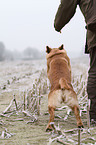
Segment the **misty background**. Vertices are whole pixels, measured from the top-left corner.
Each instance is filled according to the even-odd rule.
[[[46,45],[47,45],[53,48],[58,47],[63,44],[70,58],[71,57],[76,57],[85,56],[84,52],[85,46],[86,34],[85,25],[85,21],[83,16],[78,6],[77,7],[75,15],[67,25],[62,29],[61,34],[60,33],[55,31],[54,26],[54,20],[58,7],[60,3],[60,0],[2,0],[4,1],[0,1],[0,61],[3,60],[12,60],[21,59],[25,60],[34,59],[40,59],[45,58],[46,54]]]

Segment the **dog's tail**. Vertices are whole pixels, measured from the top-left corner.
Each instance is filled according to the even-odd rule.
[[[67,89],[67,90],[71,89],[71,88],[68,83],[66,79],[64,78],[60,78],[59,83],[61,89],[63,90]]]

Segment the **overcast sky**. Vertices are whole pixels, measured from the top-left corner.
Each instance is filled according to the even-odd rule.
[[[0,0],[0,40],[4,43],[6,48],[10,50],[16,50],[20,51],[24,50],[28,46],[36,48],[40,50],[40,51],[45,50],[46,45],[48,45],[53,48],[54,47],[59,47],[62,43],[70,56],[72,52],[72,55],[75,51],[75,55],[81,54],[79,53],[84,50],[85,44],[86,35],[85,24],[83,16],[80,11],[78,7],[75,15],[72,19],[62,30],[61,34],[55,31],[54,26],[54,20],[56,12],[60,3],[60,0]]]

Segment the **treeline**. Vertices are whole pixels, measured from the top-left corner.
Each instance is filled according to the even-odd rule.
[[[9,60],[13,61],[14,60],[32,60],[41,59],[45,58],[45,54],[46,56],[45,52],[39,51],[38,49],[30,47],[27,47],[24,51],[20,52],[16,51],[18,50],[11,51],[7,49],[6,48],[3,42],[0,42],[0,61]]]

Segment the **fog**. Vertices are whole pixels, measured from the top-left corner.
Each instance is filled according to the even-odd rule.
[[[60,45],[64,44],[64,48],[65,48],[70,58],[71,57],[77,57],[81,55],[82,52],[84,55],[84,50],[86,38],[85,21],[83,16],[78,6],[76,12],[76,13],[69,23],[62,29],[62,33],[61,34],[55,31],[54,26],[54,20],[58,7],[60,3],[60,0],[15,0],[17,1],[9,0],[2,0],[4,1],[0,1],[0,41],[1,43],[2,41],[5,46],[7,58],[9,57],[9,56],[14,58],[14,57],[18,58],[23,57],[22,55],[25,49],[30,48],[35,49],[36,53],[40,53],[40,57],[41,55],[45,56],[46,54],[45,50],[47,45],[53,48],[55,47],[59,47]],[[18,57],[15,56],[18,54]],[[26,58],[27,60],[27,55]],[[3,59],[5,58],[0,58]]]
[[[44,59],[45,57],[45,56],[44,52],[41,53],[38,49],[30,47],[25,48],[24,50],[20,52],[21,51],[18,51],[14,50],[14,51],[6,49],[6,48],[3,42],[0,42],[0,61],[3,61],[7,60],[11,61],[18,60],[29,60]]]

